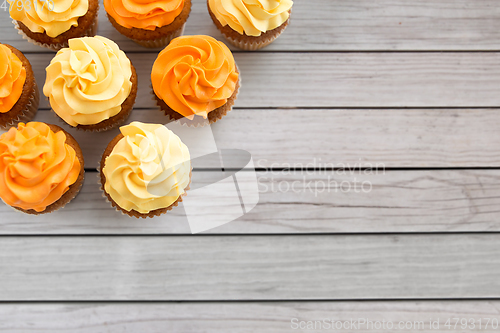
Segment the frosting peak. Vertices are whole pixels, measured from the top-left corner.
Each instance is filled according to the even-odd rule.
[[[5,113],[11,110],[22,94],[24,85],[26,78],[26,70],[23,66],[22,62],[6,45],[0,44],[0,113]]]
[[[225,44],[209,36],[199,35],[195,36],[184,36],[176,38],[159,54],[153,65],[151,76],[154,93],[175,111],[190,119],[195,115],[206,117],[209,112],[225,104],[234,91],[239,77],[232,53]]]
[[[62,131],[54,133],[47,124],[36,122],[20,123],[17,128],[13,127],[6,133],[0,136],[0,196],[4,202],[11,206],[27,210],[33,209],[38,212],[44,211],[46,207],[59,200],[62,196],[77,179],[81,170],[81,166],[74,149],[66,143],[66,134]]]
[[[158,27],[165,26],[173,22],[176,17],[182,12],[184,5],[184,0],[104,0],[105,10],[117,23],[126,28],[137,28],[149,30],[154,30]]]
[[[61,49],[52,60],[50,64],[46,69],[47,75],[43,91],[45,96],[49,97],[52,109],[71,126],[96,124],[114,116],[121,111],[121,105],[129,95],[132,87],[131,77],[132,75],[131,64],[124,52],[119,49],[116,43],[104,37],[96,36],[92,37],[74,38],[69,40],[69,47]]]
[[[208,0],[209,8],[221,24],[223,26],[229,25],[234,30],[241,34],[244,33],[249,36],[259,36],[263,33],[276,28],[283,24],[289,17],[289,11],[294,3],[290,0]]]
[[[73,26],[78,26],[78,19],[87,13],[89,6],[89,0],[36,0],[22,1],[20,6],[17,0],[7,0],[10,4],[9,12],[12,19],[19,21],[28,27],[30,31],[38,33],[45,33],[50,37],[55,37],[67,31]]]
[[[124,137],[119,140],[105,160],[102,171],[106,179],[104,189],[119,206],[127,211],[134,210],[142,214],[146,214],[154,210],[168,207],[177,200],[189,183],[191,168],[189,151],[186,145],[181,141],[179,137],[162,125],[133,122],[129,125],[119,128]]]

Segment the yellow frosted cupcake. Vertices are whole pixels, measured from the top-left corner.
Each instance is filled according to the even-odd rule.
[[[100,164],[100,174],[101,188],[113,207],[127,215],[138,218],[154,217],[165,213],[179,204],[189,188],[191,177],[191,166],[189,150],[179,137],[162,125],[134,122],[120,128],[121,133],[110,142],[103,155]]]
[[[54,50],[58,50],[63,47],[68,47],[68,39],[86,36],[94,36],[97,29],[97,17],[99,0],[29,0],[25,1],[13,0],[7,0],[10,4],[9,13],[16,27],[25,38],[36,45],[42,46]]]
[[[84,175],[84,162],[82,153],[78,144],[74,138],[58,126],[37,122],[31,122],[26,124],[20,123],[17,128],[13,127],[6,133],[0,136],[0,197],[8,205],[22,212],[35,215],[52,212],[63,207],[76,196],[82,186]]]
[[[112,40],[99,36],[70,39],[68,48],[61,49],[51,61],[46,70],[46,79],[43,89],[44,94],[49,98],[50,105],[56,114],[69,125],[81,129],[91,131],[104,131],[120,125],[127,119],[132,109],[137,94],[137,76],[133,66],[125,54]]]
[[[104,0],[104,5],[109,19],[113,26],[122,34],[137,43],[145,47],[155,48],[166,46],[172,39],[181,35],[186,21],[190,13],[191,7],[191,0]]]
[[[189,125],[197,126],[215,122],[220,119],[230,111],[236,99],[239,87],[239,73],[232,54],[225,44],[209,36],[198,35],[196,36],[184,36],[174,39],[158,56],[153,65],[151,76],[153,92],[158,105],[170,120],[178,120]]]
[[[213,21],[216,26],[230,43],[244,50],[256,50],[266,46],[273,42],[284,30],[288,24],[293,2],[290,0],[207,0],[208,10]]]
[[[32,68],[27,58],[19,51],[10,45],[4,44],[0,44],[0,129],[5,129],[16,125],[20,122],[25,122],[31,120],[36,114],[39,103],[39,93]]]

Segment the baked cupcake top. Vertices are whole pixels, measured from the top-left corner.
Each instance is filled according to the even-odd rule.
[[[22,62],[6,45],[0,44],[0,113],[5,113],[11,110],[12,108],[19,99],[23,91],[23,87],[26,79],[26,70],[23,66]]]
[[[10,4],[9,12],[12,19],[22,22],[31,31],[37,33],[45,33],[50,37],[56,37],[65,32],[74,26],[78,26],[78,19],[87,13],[89,6],[89,1],[87,0],[32,0],[20,2],[16,0],[7,0]]]
[[[209,112],[225,104],[227,100],[233,93],[239,78],[234,59],[232,54],[225,44],[209,36],[198,35],[196,36],[184,36],[173,39],[169,45],[159,54],[153,65],[151,76],[153,89],[157,97],[163,100],[171,109],[192,120],[195,114],[206,118]]]
[[[47,124],[36,122],[31,122],[26,124],[20,122],[17,128],[13,127],[7,132],[0,136],[0,197],[8,205],[26,210],[32,209],[38,212],[44,211],[47,207],[61,198],[61,197],[78,178],[81,168],[79,160],[74,149],[66,143],[66,134],[62,131],[54,133]]]
[[[104,6],[106,11],[117,23],[126,28],[137,28],[149,30],[154,30],[158,27],[162,27],[172,23],[177,16],[182,12],[184,5],[184,0],[104,0]]]
[[[129,95],[132,87],[131,77],[132,73],[131,64],[124,52],[119,49],[116,43],[102,36],[75,38],[69,40],[69,47],[59,50],[46,69],[47,76],[43,89],[45,96],[49,97],[51,107],[61,118],[71,126],[84,125],[92,125],[113,117],[121,111],[121,105]]]
[[[241,34],[245,33],[248,36],[260,36],[261,34],[274,29],[283,24],[289,17],[289,12],[294,2],[290,0],[208,0],[209,8],[222,26],[228,25],[234,30]]]
[[[146,214],[154,210],[168,207],[176,201],[190,182],[191,165],[189,152],[187,146],[181,141],[179,137],[162,125],[134,122],[120,128],[123,138],[118,141],[105,161],[102,171],[106,179],[104,189],[119,206],[127,211],[134,210],[142,214]]]

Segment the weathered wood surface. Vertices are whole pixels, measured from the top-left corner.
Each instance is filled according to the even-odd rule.
[[[235,59],[241,72],[242,84],[235,106],[239,108],[251,107],[256,108],[279,107],[426,107],[498,107],[500,103],[500,53],[324,53],[247,53],[235,53]],[[138,94],[134,108],[157,107],[151,96],[151,83],[150,76],[152,65],[157,55],[156,53],[128,53],[138,73]],[[27,54],[32,64],[41,92],[45,79],[45,69],[54,54],[37,54]],[[49,104],[42,94],[40,108],[48,108]]]
[[[411,50],[500,50],[500,24],[498,20],[500,9],[496,0],[424,0],[415,2],[383,0],[378,1],[366,0],[353,1],[333,0],[298,0],[294,4],[291,24],[275,43],[264,49],[266,51],[323,51]],[[185,34],[206,34],[223,39],[209,17],[205,0],[193,0],[192,12],[186,24]],[[23,51],[38,52],[51,52],[28,43],[18,35],[11,22],[8,12],[2,12],[3,18],[0,22],[3,43],[9,43]],[[125,51],[144,51],[145,49],[128,40],[112,27],[105,14],[104,7],[101,1],[98,34],[113,38]]]
[[[499,297],[500,234],[456,235],[426,235],[363,235],[261,236],[80,237],[4,237],[0,239],[2,258],[0,262],[0,300],[176,300],[266,300],[349,299],[460,298]]]
[[[424,232],[500,231],[499,211],[500,203],[500,170],[391,171],[380,170],[376,173],[328,171],[281,172],[273,171],[257,173],[260,192],[260,202],[252,211],[237,220],[207,232],[214,234],[347,233]],[[119,214],[104,199],[98,185],[96,172],[88,172],[86,181],[80,194],[63,209],[50,215],[30,216],[15,211],[5,205],[0,205],[0,234],[29,234],[33,235],[58,234],[190,234],[188,221],[182,204],[161,218],[138,220]],[[209,172],[195,172],[193,174],[193,185],[208,184],[213,175]],[[225,197],[227,193],[212,192],[215,197]]]
[[[245,333],[250,332],[283,333],[293,331],[306,331],[298,329],[296,325],[308,326],[307,321],[322,321],[323,332],[333,330],[323,322],[325,321],[336,326],[338,321],[352,331],[375,331],[377,327],[394,325],[396,332],[401,323],[411,328],[406,331],[430,331],[430,319],[434,324],[433,332],[467,331],[498,332],[498,328],[495,324],[498,319],[499,301],[436,301],[414,302],[406,301],[374,302],[276,302],[254,303],[160,303],[108,304],[104,303],[38,304],[0,304],[0,318],[9,320],[0,320],[0,331],[5,332],[35,332],[39,333],[70,332],[95,333],[136,332],[161,333],[167,332],[188,333]],[[449,318],[452,329],[456,321],[451,318],[467,319],[467,325],[465,331],[459,321],[456,331],[447,327],[446,323]],[[438,330],[435,323],[439,320]],[[479,330],[479,319],[482,324]]]

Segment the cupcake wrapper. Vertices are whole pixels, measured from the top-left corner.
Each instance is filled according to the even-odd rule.
[[[228,42],[237,47],[243,50],[253,51],[256,50],[260,49],[272,43],[279,35],[273,36],[266,40],[259,42],[252,42],[240,40],[233,39],[233,38],[223,33],[222,33]]]
[[[190,120],[186,117],[177,120],[171,117],[167,114],[165,112],[158,103],[154,90],[151,85],[151,88],[150,92],[152,96],[152,99],[156,104],[161,111],[164,112],[167,119],[167,123],[176,121],[183,126],[188,127],[204,127],[212,124],[223,118],[228,112],[232,111],[232,108],[237,98],[242,86],[241,79],[241,73],[238,66],[235,64],[238,71],[240,73],[238,83],[238,87],[235,96],[230,100],[226,104],[226,110],[220,114],[217,118],[210,120],[206,119]]]
[[[134,39],[130,38],[131,40],[140,45],[144,47],[151,48],[162,48],[168,45],[172,39],[183,35],[185,26],[185,22],[181,28],[180,28],[173,32],[171,34],[158,39],[150,40],[142,40]]]
[[[97,166],[97,183],[101,190],[101,194],[104,199],[118,212],[123,216],[139,218],[140,217],[135,216],[127,214],[121,209],[119,208],[118,204],[113,204],[106,195],[105,192],[104,185],[101,181],[101,165],[100,161],[102,160],[102,155],[99,160]],[[172,204],[163,212],[157,213],[151,216],[141,216],[140,218],[151,218],[162,215],[171,210],[175,207],[177,207],[179,203],[183,201],[183,197],[187,195],[187,191],[190,190],[190,186],[192,178],[192,164],[189,176],[190,177],[189,182],[184,189],[184,193],[180,195],[178,199]]]
[[[68,47],[69,46],[67,42],[63,43],[55,43],[53,44],[41,43],[33,39],[26,35],[20,27],[16,20],[12,21],[19,34],[24,39],[35,45],[42,47],[47,48],[54,51],[58,51],[62,48]],[[92,37],[96,35],[98,26],[98,15],[96,15],[93,22],[81,37],[87,36]],[[97,11],[100,9],[98,4]]]
[[[11,127],[16,126],[21,122],[26,123],[34,118],[38,109],[39,103],[39,90],[35,79],[32,92],[30,96],[29,100],[22,113],[15,118],[10,121],[4,126],[0,126],[0,129],[7,129]]]

